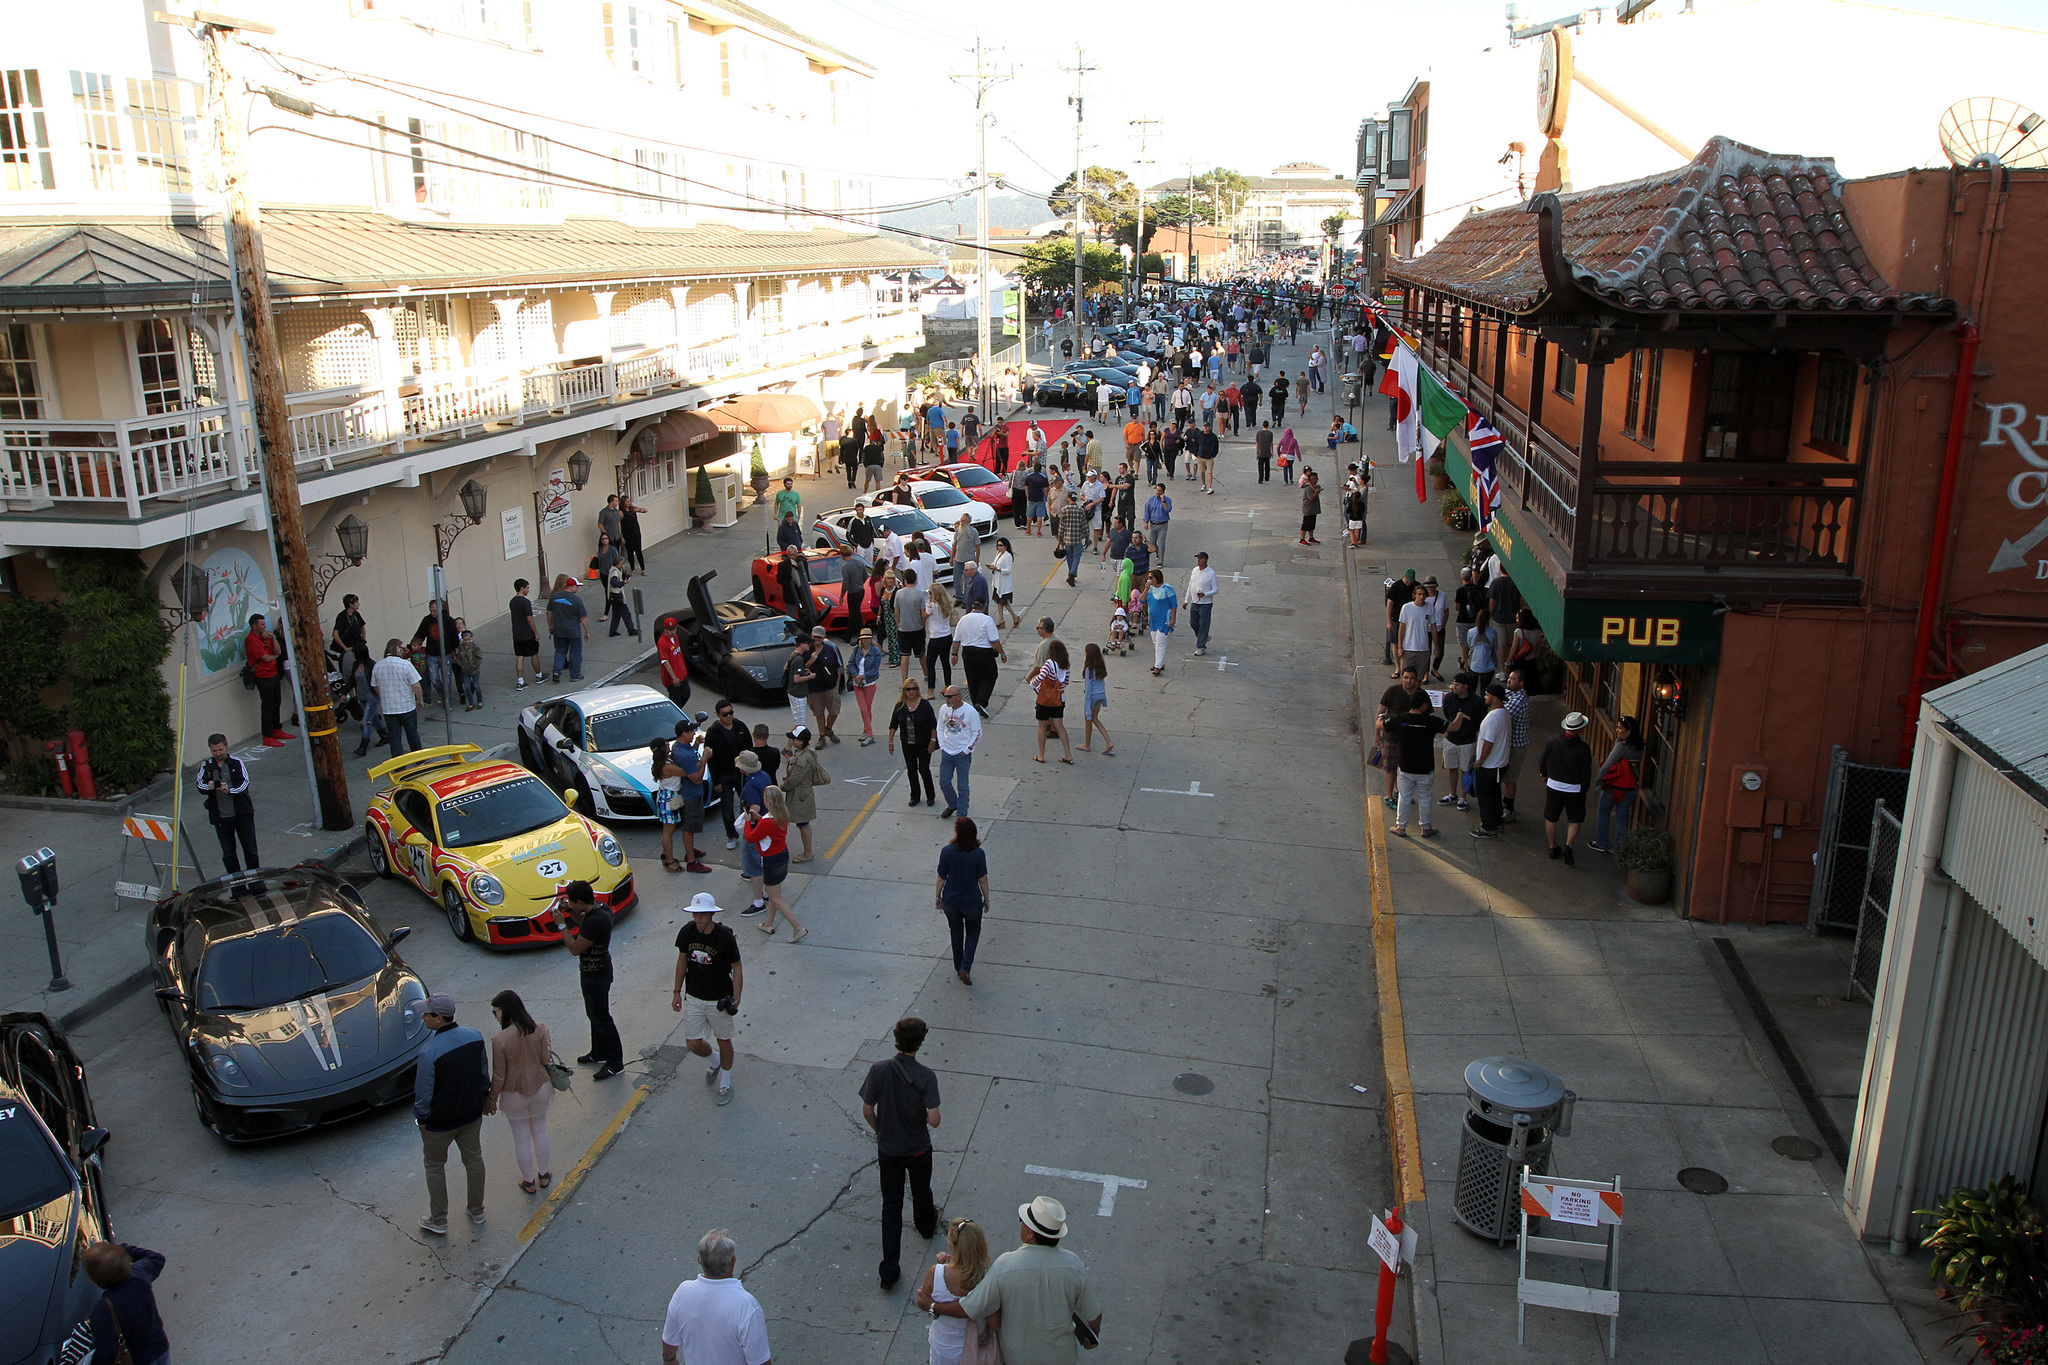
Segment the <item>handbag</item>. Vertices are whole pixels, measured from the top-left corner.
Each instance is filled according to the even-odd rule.
[[[998,1331],[985,1320],[979,1322],[969,1319],[969,1327],[959,1359],[959,1365],[1004,1365]]]
[[[551,1050],[543,1065],[551,1085],[558,1092],[566,1093],[570,1091],[574,1075],[573,1069],[562,1061],[557,1054]]]
[[[1056,675],[1048,672],[1037,682],[1036,693],[1037,704],[1043,706],[1059,706],[1063,704],[1063,688]]]

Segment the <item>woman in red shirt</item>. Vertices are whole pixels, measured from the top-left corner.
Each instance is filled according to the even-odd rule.
[[[793,932],[788,942],[794,944],[801,941],[809,932],[792,916],[779,888],[787,876],[790,864],[787,837],[790,821],[785,797],[780,787],[770,785],[763,794],[764,813],[745,822],[743,835],[759,851],[762,861],[762,880],[769,910],[757,926],[764,934],[775,934],[774,921],[778,915],[789,924]]]

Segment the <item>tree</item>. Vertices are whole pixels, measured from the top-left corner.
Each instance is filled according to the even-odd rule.
[[[1333,246],[1339,244],[1346,224],[1349,220],[1349,216],[1343,213],[1334,213],[1321,221],[1321,229]]]
[[[70,685],[69,720],[86,734],[101,787],[117,791],[141,787],[173,759],[174,738],[169,725],[171,703],[160,672],[170,650],[170,635],[138,554],[131,551],[67,548],[52,552],[58,585],[67,599],[66,617],[70,631],[65,648]]]
[[[1138,189],[1125,172],[1097,165],[1087,167],[1084,172],[1082,199],[1092,228],[1099,241],[1124,212],[1135,212]],[[1076,211],[1075,177],[1070,174],[1055,186],[1048,199],[1056,216],[1072,217]]]
[[[1234,197],[1243,197],[1250,192],[1250,180],[1241,173],[1220,166],[1194,176],[1194,188],[1197,194],[1214,196],[1218,201],[1227,202]]]
[[[1073,243],[1069,234],[1043,238],[1026,249],[1025,260],[1016,268],[1035,288],[1056,290],[1071,285],[1074,271]],[[1120,280],[1125,273],[1122,256],[1111,247],[1092,242],[1085,242],[1082,260],[1085,286]]]

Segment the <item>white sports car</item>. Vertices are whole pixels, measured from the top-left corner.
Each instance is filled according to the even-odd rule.
[[[577,791],[577,811],[598,820],[655,819],[650,743],[656,738],[669,739],[685,713],[666,694],[650,686],[633,684],[584,689],[526,707],[518,717],[519,758],[523,765],[563,791]],[[693,717],[701,727],[704,716]]]
[[[953,535],[950,527],[939,526],[929,515],[915,507],[870,500],[867,517],[878,540],[891,528],[907,543],[914,534],[923,533],[938,560],[938,577],[940,582],[950,584]],[[825,512],[814,521],[813,531],[817,545],[837,550],[847,543],[846,529],[853,519],[853,507]]]
[[[994,508],[974,498],[951,483],[935,480],[917,480],[910,483],[911,494],[921,509],[951,535],[955,531],[959,517],[967,514],[978,536],[988,537],[994,534],[998,518]]]

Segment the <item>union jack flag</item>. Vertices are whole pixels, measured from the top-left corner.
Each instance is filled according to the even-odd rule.
[[[1493,424],[1473,413],[1468,422],[1468,443],[1474,475],[1474,492],[1478,504],[1475,510],[1482,530],[1489,527],[1492,513],[1499,501],[1499,486],[1495,463],[1504,446],[1504,439]]]

